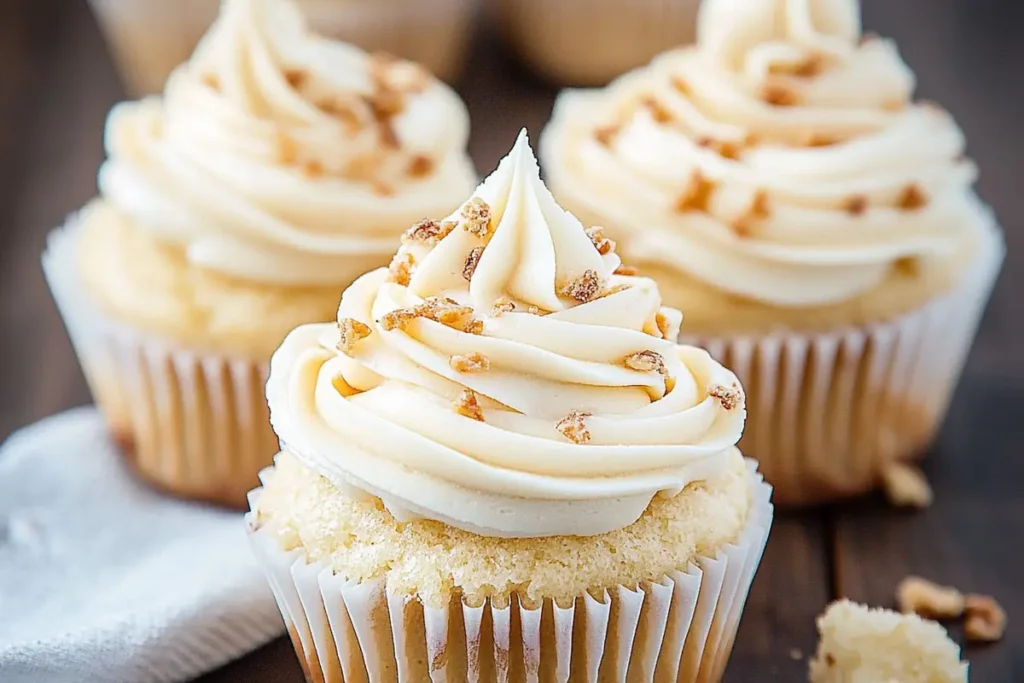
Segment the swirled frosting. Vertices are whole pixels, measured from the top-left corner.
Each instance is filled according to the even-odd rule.
[[[116,105],[108,120],[106,136],[107,160],[99,173],[103,196],[143,230],[185,247],[189,262],[235,277],[284,285],[338,284],[388,260],[396,237],[415,219],[451,211],[477,182],[467,155],[468,117],[458,95],[411,63],[369,55],[351,46],[312,35],[291,0],[226,0],[219,17],[190,60],[170,75],[163,97]]]
[[[409,230],[391,268],[365,274],[343,293],[338,324],[301,326],[288,337],[273,358],[267,390],[273,425],[287,449],[338,485],[380,497],[397,518],[424,517],[484,535],[523,537],[600,534],[635,522],[659,492],[669,496],[720,471],[741,433],[744,417],[743,394],[735,377],[700,349],[674,344],[682,314],[663,307],[654,281],[615,274],[620,264],[612,245],[558,206],[542,183],[524,132],[511,152],[461,209],[441,222],[424,222]]]
[[[699,14],[698,45],[663,54],[647,66],[622,77],[603,90],[564,92],[543,138],[541,153],[554,195],[572,209],[621,231],[626,258],[666,265],[727,293],[777,306],[815,306],[848,300],[878,285],[901,259],[942,257],[970,244],[992,219],[971,188],[976,166],[962,158],[965,140],[951,116],[933,104],[910,102],[915,79],[890,41],[861,35],[857,0],[704,0]]]

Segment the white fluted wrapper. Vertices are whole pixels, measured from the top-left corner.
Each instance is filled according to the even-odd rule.
[[[80,282],[77,261],[80,220],[74,215],[64,226],[51,233],[42,260],[45,275],[95,399],[108,423],[114,438],[137,473],[149,483],[175,494],[238,507],[244,506],[246,493],[256,483],[258,470],[270,463],[279,445],[271,428],[263,392],[268,370],[266,362],[181,347],[169,339],[136,330],[108,316],[89,299]]]
[[[942,424],[1003,259],[1005,248],[1001,238],[993,232],[987,235],[975,260],[955,290],[910,313],[884,323],[817,334],[782,332],[763,337],[684,337],[683,342],[700,345],[739,376],[746,393],[748,417],[740,446],[745,454],[758,459],[763,474],[775,489],[774,500],[782,506],[807,504],[863,493],[875,487],[887,463],[923,456]]]
[[[655,581],[609,589],[596,598],[587,592],[565,607],[548,599],[531,610],[515,594],[505,607],[490,601],[476,607],[456,598],[442,608],[425,607],[416,597],[389,593],[386,578],[365,582],[347,581],[324,563],[308,563],[301,549],[284,550],[272,532],[258,527],[255,512],[246,516],[253,549],[264,568],[308,680],[320,683],[391,680],[413,683],[452,681],[625,680],[719,681],[722,677],[749,589],[769,533],[772,518],[771,489],[757,473],[753,461],[748,461],[753,499],[748,523],[737,542]],[[250,494],[250,506],[254,506],[261,489]]]

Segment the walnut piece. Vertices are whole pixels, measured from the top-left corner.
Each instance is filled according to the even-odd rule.
[[[461,415],[482,422],[484,421],[484,416],[482,410],[479,405],[476,393],[472,390],[467,388],[462,391],[460,395],[453,405],[454,410]]]
[[[430,297],[424,303],[414,307],[394,310],[384,315],[379,322],[386,331],[403,328],[414,319],[423,317],[456,329],[464,329],[472,321],[466,322],[473,312],[472,307],[462,306],[449,298]]]
[[[744,398],[742,390],[735,382],[732,387],[726,387],[720,384],[715,384],[708,387],[707,392],[709,396],[717,399],[725,410],[730,411],[742,405]]]
[[[862,195],[855,195],[848,198],[844,204],[844,207],[847,212],[854,216],[859,216],[864,214],[868,207],[868,201],[866,197]]]
[[[915,466],[899,462],[894,462],[887,465],[882,472],[882,482],[885,495],[891,504],[898,507],[927,508],[933,501],[933,492],[923,473]]]
[[[482,334],[484,325],[483,321],[472,319],[463,324],[462,331],[469,334],[474,334],[478,335]]]
[[[897,205],[900,209],[907,210],[915,210],[927,205],[928,199],[924,192],[915,184],[909,184],[901,193],[897,201]]]
[[[992,596],[972,594],[968,594],[965,598],[965,613],[964,632],[967,640],[982,642],[994,642],[1001,639],[1005,630],[1007,618],[1004,610]]]
[[[599,274],[594,269],[587,269],[579,276],[571,280],[559,288],[559,293],[563,295],[571,298],[581,303],[585,303],[594,300],[600,294],[603,289],[603,284]]]
[[[613,272],[613,274],[623,276],[638,276],[639,271],[636,267],[620,264]]]
[[[740,146],[735,142],[717,140],[708,136],[703,136],[697,139],[696,144],[701,147],[713,150],[724,158],[732,160],[738,160],[741,152]]]
[[[284,74],[286,81],[291,88],[298,90],[307,82],[309,74],[305,70],[297,68],[293,68],[285,70]]]
[[[762,100],[770,105],[780,107],[791,107],[799,104],[799,100],[795,92],[788,88],[779,84],[767,84],[762,91],[761,96]]]
[[[475,271],[485,247],[479,246],[472,249],[469,253],[464,263],[462,274],[465,280],[470,281]]]
[[[403,242],[414,241],[423,242],[431,246],[435,245],[450,233],[455,228],[455,223],[448,221],[441,223],[429,219],[425,219],[411,227],[403,234],[402,238]]]
[[[917,576],[907,576],[899,582],[896,591],[897,606],[904,613],[915,613],[923,617],[931,619],[946,619],[959,617],[965,610],[965,598],[958,590],[952,587],[942,586]]]
[[[649,372],[656,371],[663,375],[667,375],[668,371],[662,356],[653,350],[646,350],[631,354],[625,357],[622,362],[628,368],[642,372]]]
[[[407,170],[408,175],[414,178],[421,178],[429,175],[432,170],[434,165],[432,160],[428,157],[424,155],[414,155],[410,161]]]
[[[668,317],[660,311],[658,311],[655,316],[655,324],[662,338],[667,339],[669,338],[670,324]]]
[[[369,336],[372,331],[370,327],[358,320],[351,318],[343,318],[338,321],[339,341],[337,345],[337,349],[346,355],[350,356],[357,342]]]
[[[619,133],[621,126],[617,124],[602,126],[595,129],[593,134],[596,140],[603,146],[610,147],[615,138]]]
[[[604,236],[604,228],[595,226],[590,228],[586,229],[587,234],[600,255],[605,255],[615,250],[616,242]]]
[[[410,285],[412,269],[414,262],[412,254],[399,251],[392,259],[389,266],[387,281],[396,283],[402,286],[406,286]]]
[[[687,186],[676,200],[674,208],[677,212],[696,211],[706,211],[710,196],[714,189],[714,184],[707,179],[699,170],[694,170]]]
[[[449,362],[449,367],[457,372],[466,373],[470,373],[486,371],[490,369],[490,363],[487,357],[477,352],[472,352],[466,355],[455,355],[450,357]]]
[[[503,297],[494,302],[490,312],[492,317],[497,317],[503,314],[515,311],[516,307],[513,301],[507,298]]]
[[[663,105],[653,97],[647,97],[642,100],[642,105],[649,110],[654,120],[659,123],[665,124],[672,122],[673,117],[670,111]]]
[[[486,238],[490,231],[491,213],[490,207],[485,201],[478,197],[473,197],[462,206],[460,213],[462,219],[461,224],[464,229],[473,234],[481,238]]]
[[[577,444],[585,444],[590,441],[591,435],[586,425],[585,419],[591,414],[577,411],[572,411],[564,418],[556,424],[556,430],[566,438]]]

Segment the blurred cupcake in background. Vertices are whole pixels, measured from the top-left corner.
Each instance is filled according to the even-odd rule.
[[[476,0],[296,0],[308,18],[310,26],[320,34],[351,43],[369,51],[384,51],[421,64],[440,78],[451,80],[457,77],[465,60],[471,34]],[[217,14],[220,0],[89,0],[130,94],[137,96],[158,93],[172,70],[188,58]]]
[[[935,104],[911,101],[914,79],[891,41],[861,36],[858,2],[851,0],[818,0],[811,2],[705,0],[700,11],[698,45],[665,54],[600,91],[565,91],[542,140],[542,157],[553,192],[571,210],[619,239],[624,258],[660,282],[667,302],[688,312],[682,330],[738,372],[748,392],[749,425],[742,446],[759,460],[781,503],[802,503],[862,492],[874,486],[887,463],[920,455],[931,442],[944,415],[1003,256],[1003,240],[991,211],[971,189],[978,169],[963,156],[965,139],[951,116]]]
[[[773,518],[769,488],[735,446],[744,422],[744,396],[735,376],[703,350],[675,343],[681,312],[663,307],[655,281],[616,274],[621,264],[610,242],[558,206],[544,185],[524,132],[511,152],[458,211],[410,229],[391,268],[369,272],[344,291],[335,324],[305,324],[289,334],[273,357],[266,395],[283,450],[253,495],[247,528],[310,681],[720,681]]]
[[[128,456],[143,477],[172,492],[239,506],[277,448],[262,393],[268,359],[286,332],[302,321],[333,319],[339,289],[368,269],[387,263],[399,236],[412,221],[454,208],[475,184],[475,173],[465,152],[469,117],[455,93],[412,63],[370,56],[353,47],[309,34],[297,7],[287,0],[230,0],[192,58],[170,76],[164,96],[116,105],[107,119],[107,159],[99,173],[100,196],[51,236],[43,261],[47,277],[96,399]]]
[[[508,42],[524,61],[549,80],[564,85],[587,86],[602,85],[618,75],[647,63],[652,57],[670,48],[690,43],[694,39],[698,0],[507,0],[499,0],[500,26]]]

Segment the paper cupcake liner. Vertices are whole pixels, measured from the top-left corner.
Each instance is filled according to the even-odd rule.
[[[695,38],[698,0],[500,0],[501,24],[508,41],[527,63],[550,79],[562,85],[585,86],[603,85],[616,76],[647,63],[656,55],[666,50],[692,43]]]
[[[184,348],[166,339],[134,329],[109,317],[89,300],[81,285],[77,266],[79,219],[71,218],[65,226],[51,233],[42,260],[44,273],[94,397],[127,461],[146,482],[177,495],[238,507],[245,506],[246,492],[256,485],[259,470],[269,464],[280,446],[269,424],[269,412],[263,395],[268,363]]]
[[[722,677],[752,581],[766,543],[772,520],[771,489],[748,460],[753,502],[747,524],[738,541],[671,574],[634,586],[617,586],[596,597],[587,592],[565,606],[548,599],[531,609],[514,594],[506,606],[490,600],[476,607],[455,596],[442,608],[426,607],[413,596],[389,593],[385,578],[361,582],[345,580],[324,563],[308,563],[302,549],[285,550],[271,528],[259,528],[256,513],[250,512],[245,518],[254,552],[264,569],[309,682],[396,681],[403,683],[477,681],[575,681],[634,680],[714,683]],[[261,488],[251,492],[250,505],[255,507]]]
[[[357,45],[368,51],[384,51],[420,63],[440,78],[449,81],[456,79],[464,65],[471,37],[477,0],[375,0],[352,2],[341,2],[337,0],[298,0],[312,27],[321,34]]]
[[[875,488],[887,463],[923,456],[941,426],[1002,262],[1005,247],[995,232],[983,243],[981,252],[954,291],[887,323],[818,334],[780,333],[762,337],[684,337],[681,342],[704,347],[720,362],[738,374],[747,396],[747,420],[740,446],[745,454],[758,459],[763,475],[775,488],[775,501],[781,505],[804,505],[863,493]]]

